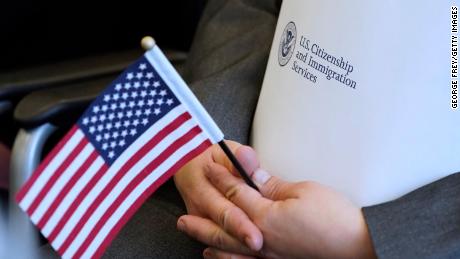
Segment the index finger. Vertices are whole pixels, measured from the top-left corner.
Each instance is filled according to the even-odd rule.
[[[240,178],[234,176],[223,166],[217,163],[210,163],[205,170],[205,174],[210,181],[226,198],[239,207],[253,220],[262,209],[269,205],[272,201],[265,198],[257,191],[249,186]]]
[[[217,224],[221,226],[225,231],[239,239],[241,242],[246,243],[247,246],[256,251],[260,249],[262,245],[263,239],[261,232],[250,219],[248,215],[240,208],[224,197],[218,190],[213,188],[211,193],[215,192],[215,194],[208,193],[210,194],[203,201],[204,213]]]

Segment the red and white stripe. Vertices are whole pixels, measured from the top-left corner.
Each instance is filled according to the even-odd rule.
[[[54,249],[64,258],[94,258],[100,257],[120,229],[147,198],[165,181],[184,164],[211,145],[209,138],[181,104],[153,125],[124,151],[110,167],[104,161],[78,128],[74,127],[50,154],[18,194],[17,199],[21,207],[31,216],[32,220],[49,240]]]

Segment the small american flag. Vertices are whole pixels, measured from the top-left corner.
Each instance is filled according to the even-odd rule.
[[[64,258],[99,258],[122,227],[147,198],[162,184],[187,162],[202,152],[211,145],[224,139],[222,133],[165,57],[159,48],[155,46],[119,76],[91,105],[73,127],[45,159],[17,194],[16,199],[20,206],[30,217],[57,252]]]

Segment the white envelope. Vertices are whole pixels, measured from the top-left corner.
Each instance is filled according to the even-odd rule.
[[[273,174],[292,181],[313,180],[330,186],[344,193],[360,206],[376,204],[394,199],[422,186],[460,170],[460,109],[453,110],[451,106],[450,63],[450,1],[414,0],[403,1],[325,0],[321,1],[285,0],[280,14],[263,85],[253,125],[252,142],[260,157],[262,166]]]

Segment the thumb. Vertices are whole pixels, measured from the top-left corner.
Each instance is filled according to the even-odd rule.
[[[234,141],[226,140],[226,143],[231,151],[247,173],[250,174],[259,167],[259,161],[256,152],[251,147],[243,145],[239,143]],[[213,161],[222,165],[228,169],[234,176],[240,176],[236,169],[220,147],[216,146],[212,151],[212,155]]]
[[[257,155],[254,149],[248,146],[244,146],[237,147],[235,154],[236,157],[245,171],[251,176],[252,172],[254,172],[258,167],[259,169],[259,161],[257,157]],[[232,172],[234,175],[238,175],[236,168],[232,167]]]
[[[290,182],[285,181],[277,177],[270,175],[266,170],[259,168],[254,171],[252,175],[252,179],[259,189],[262,195],[267,198],[273,200],[284,200],[290,198],[296,198],[297,196],[295,192],[294,184]]]

